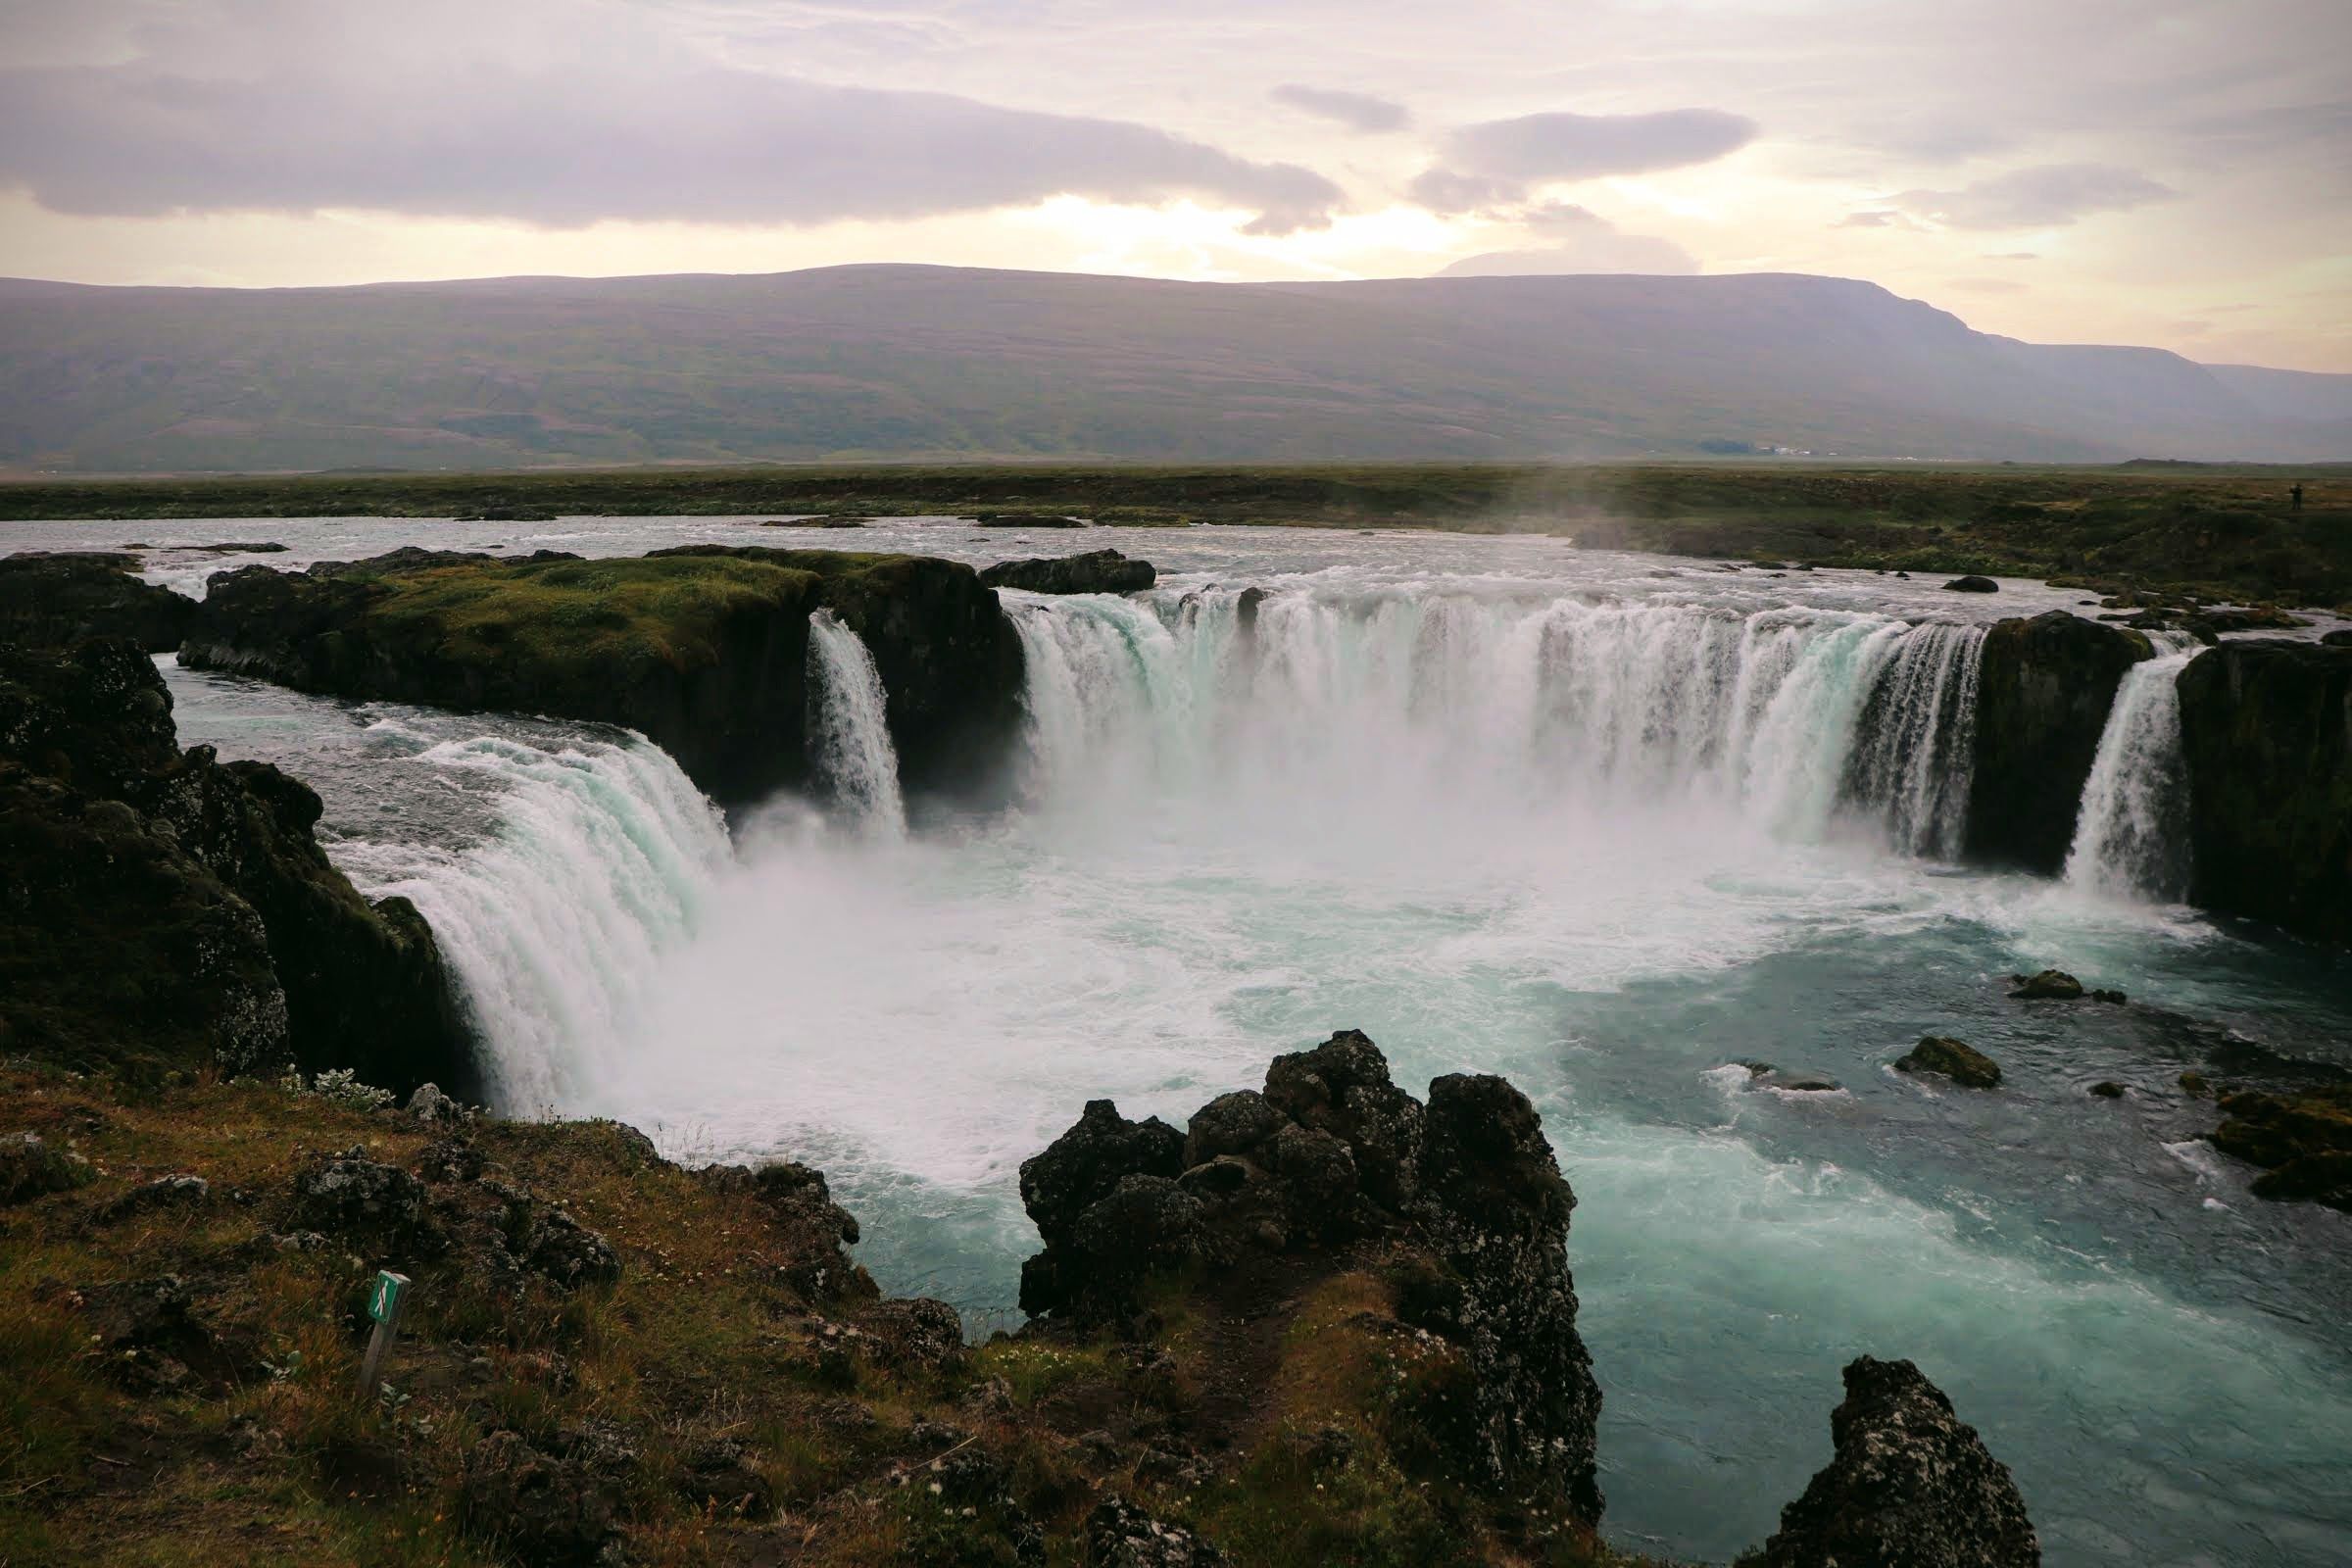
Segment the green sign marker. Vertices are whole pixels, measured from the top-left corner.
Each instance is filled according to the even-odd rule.
[[[395,1319],[400,1309],[402,1296],[410,1282],[406,1276],[387,1270],[380,1270],[372,1283],[368,1305],[369,1316],[377,1323],[388,1323]]]

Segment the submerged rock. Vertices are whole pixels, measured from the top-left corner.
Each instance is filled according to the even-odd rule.
[[[26,552],[0,558],[0,639],[31,646],[62,647],[87,637],[122,637],[148,652],[165,652],[178,647],[197,609],[196,601],[136,577],[137,559],[129,554],[107,552]]]
[[[2352,649],[2279,640],[2229,642],[2191,659],[2179,677],[2182,752],[2187,783],[2193,903],[2270,923],[2336,946],[2352,946]]]
[[[1008,561],[992,565],[980,573],[982,583],[993,588],[1010,588],[1049,594],[1124,593],[1152,588],[1156,578],[1155,570],[1150,563],[1126,557],[1113,548],[1064,557]]]
[[[1964,1087],[1987,1089],[1997,1086],[2001,1080],[2000,1068],[1991,1059],[1960,1041],[1946,1037],[1927,1036],[1894,1063],[1896,1070],[1913,1074],[1935,1074],[1943,1076]]]
[[[2118,687],[2130,666],[2152,656],[2154,648],[2145,634],[2106,626],[2056,610],[2029,619],[2002,620],[1989,629],[1984,642],[1975,719],[1974,766],[1964,843],[1968,858],[2054,875],[2062,868],[2074,839],[2081,801]]]
[[[1985,1447],[1974,1428],[1958,1420],[1948,1398],[1908,1360],[1884,1361],[1864,1355],[1844,1368],[1845,1398],[1831,1415],[1835,1455],[1799,1497],[1783,1510],[1780,1529],[1748,1563],[1753,1568],[2038,1568],[2039,1543],[2010,1473]]]

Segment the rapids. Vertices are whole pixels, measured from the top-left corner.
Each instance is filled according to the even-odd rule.
[[[1028,656],[1030,731],[1017,808],[986,817],[898,798],[869,661],[842,627],[815,638],[831,808],[781,799],[724,826],[657,749],[595,727],[326,703],[170,666],[184,740],[278,761],[321,790],[334,856],[371,892],[406,891],[432,918],[495,1052],[503,1106],[623,1116],[681,1158],[807,1158],[865,1223],[860,1254],[889,1290],[945,1296],[979,1329],[1009,1321],[1019,1259],[1034,1247],[1014,1173],[1094,1097],[1173,1117],[1340,1025],[1365,1028],[1415,1093],[1446,1070],[1503,1071],[1533,1096],[1581,1200],[1570,1249],[1605,1406],[1600,1442],[1611,1533],[1627,1544],[1720,1561],[1760,1539],[1825,1456],[1838,1365],[1858,1351],[1916,1358],[2016,1473],[2053,1564],[2327,1564],[2352,1557],[2352,1220],[2249,1198],[2242,1173],[2194,1142],[2213,1114],[2170,1088],[2177,1073],[2254,1047],[2352,1063],[2352,975],[2341,961],[2182,909],[2165,856],[2168,673],[2134,671],[2102,745],[2068,878],[2047,882],[1953,866],[1982,623],[2073,601],[2012,583],[1992,603],[1859,572],[1766,573],[1571,550],[1560,541],[1225,529],[1025,539],[914,521],[858,541],[979,560],[1110,542],[1161,564],[1162,587],[1137,599],[1004,597]],[[709,519],[589,519],[533,527],[350,521],[204,526],[288,542],[287,565],[412,542],[627,551],[746,531]],[[1973,1095],[1891,1074],[1886,1064],[1926,1031],[1958,1033],[2003,1063],[2003,1090]],[[2052,1012],[2007,1002],[2004,977],[2049,963],[2132,992],[2135,1006]],[[1843,1093],[1800,1096],[1749,1089],[1740,1057],[1837,1076]],[[2132,1086],[2120,1102],[2083,1093],[2107,1077]],[[760,542],[839,545],[785,528]]]

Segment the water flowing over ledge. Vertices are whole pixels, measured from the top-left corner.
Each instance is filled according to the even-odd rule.
[[[1522,808],[1568,801],[1590,806],[1672,802],[1704,808],[1800,841],[1821,838],[1845,813],[1876,823],[1895,849],[1927,857],[1955,854],[1968,800],[1972,705],[1983,628],[1832,611],[1774,609],[1745,613],[1675,603],[1465,595],[1214,589],[1125,598],[1006,598],[1027,657],[1028,798],[1038,806],[1215,788],[1248,800],[1308,806],[1376,791],[1401,806]]]
[[[2106,724],[2082,799],[2076,838],[2064,871],[2067,883],[2106,897],[2171,903],[2186,897],[2190,849],[2178,680],[2192,655],[2175,652],[2144,662],[2126,675]]]
[[[907,829],[897,757],[888,729],[886,696],[871,654],[855,631],[842,623],[828,608],[810,613],[810,725],[820,775],[833,793],[837,807],[865,833],[884,839],[903,839]]]

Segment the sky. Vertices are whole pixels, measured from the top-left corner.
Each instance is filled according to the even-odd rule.
[[[2352,0],[0,0],[0,274],[96,282],[280,286],[533,273],[749,272],[881,260],[1240,280],[1542,271],[1803,271],[1870,279],[1993,331],[2036,341],[2152,343],[2203,361],[2352,372]]]

